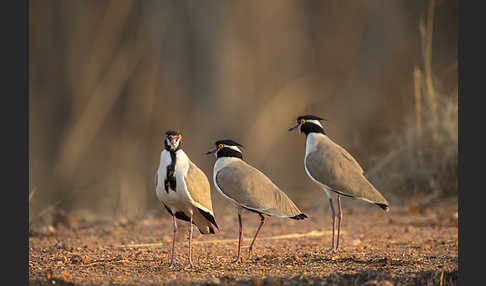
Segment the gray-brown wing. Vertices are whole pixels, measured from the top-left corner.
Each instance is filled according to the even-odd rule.
[[[363,169],[362,168],[359,164],[355,159],[354,157],[349,154],[349,152],[340,146],[336,144],[337,145],[334,145],[337,149],[341,151],[343,157],[347,160],[358,170],[362,173],[363,173]]]
[[[187,174],[185,178],[185,182],[187,187],[187,189],[193,200],[200,204],[207,209],[213,212],[212,205],[210,189],[210,185],[208,180],[206,176],[194,163],[190,162],[190,166]]]
[[[220,170],[216,175],[216,182],[221,191],[227,196],[243,207],[259,211],[266,214],[284,217],[292,217],[303,214],[284,192],[283,192],[267,177],[257,169],[247,164],[243,161],[236,161]]]
[[[330,187],[331,189],[344,195],[360,198],[383,204],[389,204],[386,200],[363,175],[363,170],[348,152],[343,152],[343,148],[332,142],[325,143],[325,147],[322,143],[316,151],[309,153],[306,159],[306,167],[312,177],[322,183]]]

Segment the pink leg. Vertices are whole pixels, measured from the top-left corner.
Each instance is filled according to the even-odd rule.
[[[339,247],[340,236],[340,232],[342,220],[343,215],[341,203],[341,196],[338,195],[338,199],[337,197],[338,203],[338,211],[339,209],[338,218],[338,225],[337,240],[336,249],[340,248]]]
[[[332,222],[332,244],[330,250],[333,250],[334,248],[334,237],[335,233],[336,217],[334,208],[332,200],[332,198],[329,198],[330,206],[331,210]]]
[[[249,256],[251,256],[252,249],[257,236],[259,232],[263,226],[263,225],[265,222],[265,218],[262,214],[258,214],[260,215],[260,220],[261,218],[260,224],[256,232],[252,242],[250,245],[249,250]]]
[[[172,245],[171,260],[171,264],[170,262],[169,266],[175,266],[174,257],[175,245],[176,235],[177,227],[175,214],[172,216],[173,220],[173,238]]]
[[[235,263],[239,261],[240,257],[241,242],[242,238],[242,225],[241,212],[238,208],[238,212],[239,230],[239,237],[238,246],[237,255],[236,259],[231,263]]]
[[[192,232],[193,228],[192,223],[193,218],[193,214],[191,211],[190,215],[189,230],[189,264],[191,267],[193,266],[192,261],[192,248],[191,244],[192,238]]]

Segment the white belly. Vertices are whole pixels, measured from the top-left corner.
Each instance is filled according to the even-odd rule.
[[[162,185],[157,187],[156,192],[158,199],[168,207],[175,212],[176,211],[181,211],[188,210],[190,206],[190,203],[188,203],[188,199],[186,195],[185,195],[180,191],[175,191],[169,188],[167,192],[163,184]],[[176,184],[180,184],[179,180]]]

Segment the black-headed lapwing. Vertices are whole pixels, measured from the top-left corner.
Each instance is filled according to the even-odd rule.
[[[334,232],[336,221],[336,216],[333,204],[333,193],[337,196],[338,207],[339,211],[338,216],[339,221],[338,226],[337,240],[335,249],[339,248],[339,239],[342,217],[341,196],[357,198],[376,205],[380,207],[385,211],[389,211],[389,204],[379,191],[371,184],[363,174],[363,170],[356,160],[343,148],[331,140],[326,134],[320,121],[325,119],[312,115],[305,115],[298,117],[295,125],[288,129],[288,132],[298,128],[299,132],[306,134],[306,150],[304,162],[305,170],[308,176],[324,190],[329,200],[332,218],[332,241],[331,250],[334,250]]]
[[[283,192],[266,176],[262,172],[248,164],[243,159],[241,149],[242,145],[232,140],[220,140],[215,143],[215,147],[206,153],[209,154],[214,153],[217,158],[214,166],[213,173],[214,184],[223,197],[227,199],[235,205],[238,211],[239,233],[238,249],[236,259],[232,262],[238,262],[240,258],[240,253],[242,234],[241,210],[245,209],[260,215],[260,224],[250,245],[249,250],[249,255],[251,255],[252,248],[257,236],[265,221],[265,215],[282,218],[302,219],[307,218],[307,215],[301,212],[291,199]]]
[[[170,267],[174,265],[174,250],[177,227],[176,218],[189,222],[189,263],[192,267],[192,250],[191,246],[192,234],[192,224],[196,225],[202,234],[215,234],[213,226],[218,229],[213,213],[209,182],[205,174],[193,163],[182,149],[182,134],[176,131],[166,131],[165,147],[160,156],[160,164],[156,174],[155,180],[157,197],[172,216],[173,222],[173,237]]]

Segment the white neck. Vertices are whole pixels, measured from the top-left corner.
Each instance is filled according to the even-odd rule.
[[[314,151],[317,147],[318,140],[324,140],[327,138],[328,138],[326,134],[312,132],[307,135],[306,142],[306,156],[310,153]]]

